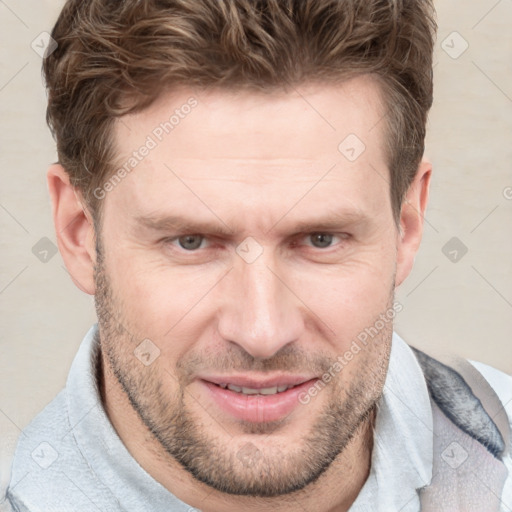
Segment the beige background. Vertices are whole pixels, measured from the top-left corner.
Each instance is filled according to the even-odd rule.
[[[397,317],[396,330],[408,343],[434,351],[452,351],[512,373],[512,29],[512,0],[437,0],[439,30],[435,62],[435,104],[429,120],[428,155],[435,165],[423,245],[411,276],[396,294],[404,309]],[[31,250],[44,236],[56,243],[45,179],[46,166],[56,159],[54,144],[45,123],[45,95],[41,80],[41,58],[30,46],[42,31],[50,31],[63,2],[55,0],[0,0],[0,96],[1,184],[0,194],[1,254],[0,287],[1,318],[0,339],[0,485],[5,484],[10,458],[18,435],[34,415],[46,405],[64,385],[69,366],[81,340],[95,318],[92,298],[81,293],[71,282],[58,253],[44,264]],[[443,254],[443,247],[454,236],[468,248],[463,257],[460,248],[449,246],[445,251],[456,263]]]

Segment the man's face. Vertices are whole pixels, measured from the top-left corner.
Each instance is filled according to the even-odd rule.
[[[383,388],[393,325],[377,320],[392,307],[398,233],[392,216],[382,119],[384,111],[376,85],[367,78],[358,78],[337,86],[318,86],[287,94],[273,94],[178,91],[161,98],[148,111],[124,117],[115,129],[120,166],[144,145],[151,148],[131,172],[105,195],[100,255],[95,279],[102,351],[143,422],[161,444],[162,454],[176,460],[198,479],[219,490],[240,495],[274,496],[303,488],[323,473],[370,415]],[[378,326],[378,331],[347,363],[336,365],[364,329]],[[157,129],[192,96],[197,100],[168,134]],[[332,378],[320,380],[329,370]]]

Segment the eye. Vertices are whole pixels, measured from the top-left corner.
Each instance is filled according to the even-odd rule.
[[[202,235],[185,235],[175,239],[181,248],[189,251],[193,251],[200,248],[203,243],[205,239]]]
[[[307,236],[310,241],[311,241],[311,245],[316,248],[326,248],[331,246],[335,237],[336,236],[328,233],[313,233]]]

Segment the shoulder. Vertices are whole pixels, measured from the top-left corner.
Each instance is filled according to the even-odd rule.
[[[12,463],[11,479],[6,491],[6,500],[14,510],[21,512],[35,512],[51,510],[62,511],[69,509],[69,504],[73,503],[75,509],[86,511],[96,509],[91,502],[78,487],[98,486],[94,476],[81,454],[75,441],[67,410],[66,393],[65,388],[36,416],[20,435]]]
[[[512,434],[512,376],[493,367],[483,363],[470,360],[469,361],[479,372],[494,390],[500,400],[507,415],[511,434]],[[502,510],[512,510],[512,442],[508,446],[508,453],[504,456],[503,461],[508,471],[508,477],[505,482],[502,497]]]
[[[12,464],[12,471],[10,488],[13,488],[15,483],[21,482],[23,476],[40,468],[49,469],[58,458],[66,439],[66,430],[70,430],[66,410],[66,403],[65,390],[62,390],[29,424],[21,433],[18,440]]]

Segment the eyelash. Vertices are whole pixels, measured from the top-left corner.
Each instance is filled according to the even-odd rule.
[[[345,233],[312,232],[296,236],[289,246],[294,248],[300,245],[298,241],[316,235],[328,235],[338,239],[338,242],[330,245],[324,248],[315,247],[311,244],[303,244],[311,249],[316,249],[321,252],[329,252],[329,249],[332,249],[336,247],[342,242],[348,240],[352,235]],[[185,253],[193,254],[198,252],[202,249],[207,249],[207,248],[201,247],[192,250],[188,250],[180,246],[179,245],[179,239],[188,236],[198,236],[203,238],[201,245],[205,241],[209,241],[206,236],[199,234],[184,234],[171,238],[167,238],[162,241],[166,245],[173,245],[176,249]]]
[[[336,234],[337,233],[319,232],[310,233],[300,236],[303,238],[310,238],[316,235],[326,235],[331,236],[339,239],[338,243],[334,243],[324,248],[316,247],[312,245],[307,244],[307,246],[325,252],[339,245],[340,242],[347,239],[350,236],[346,233]],[[297,243],[292,243],[293,247]]]

